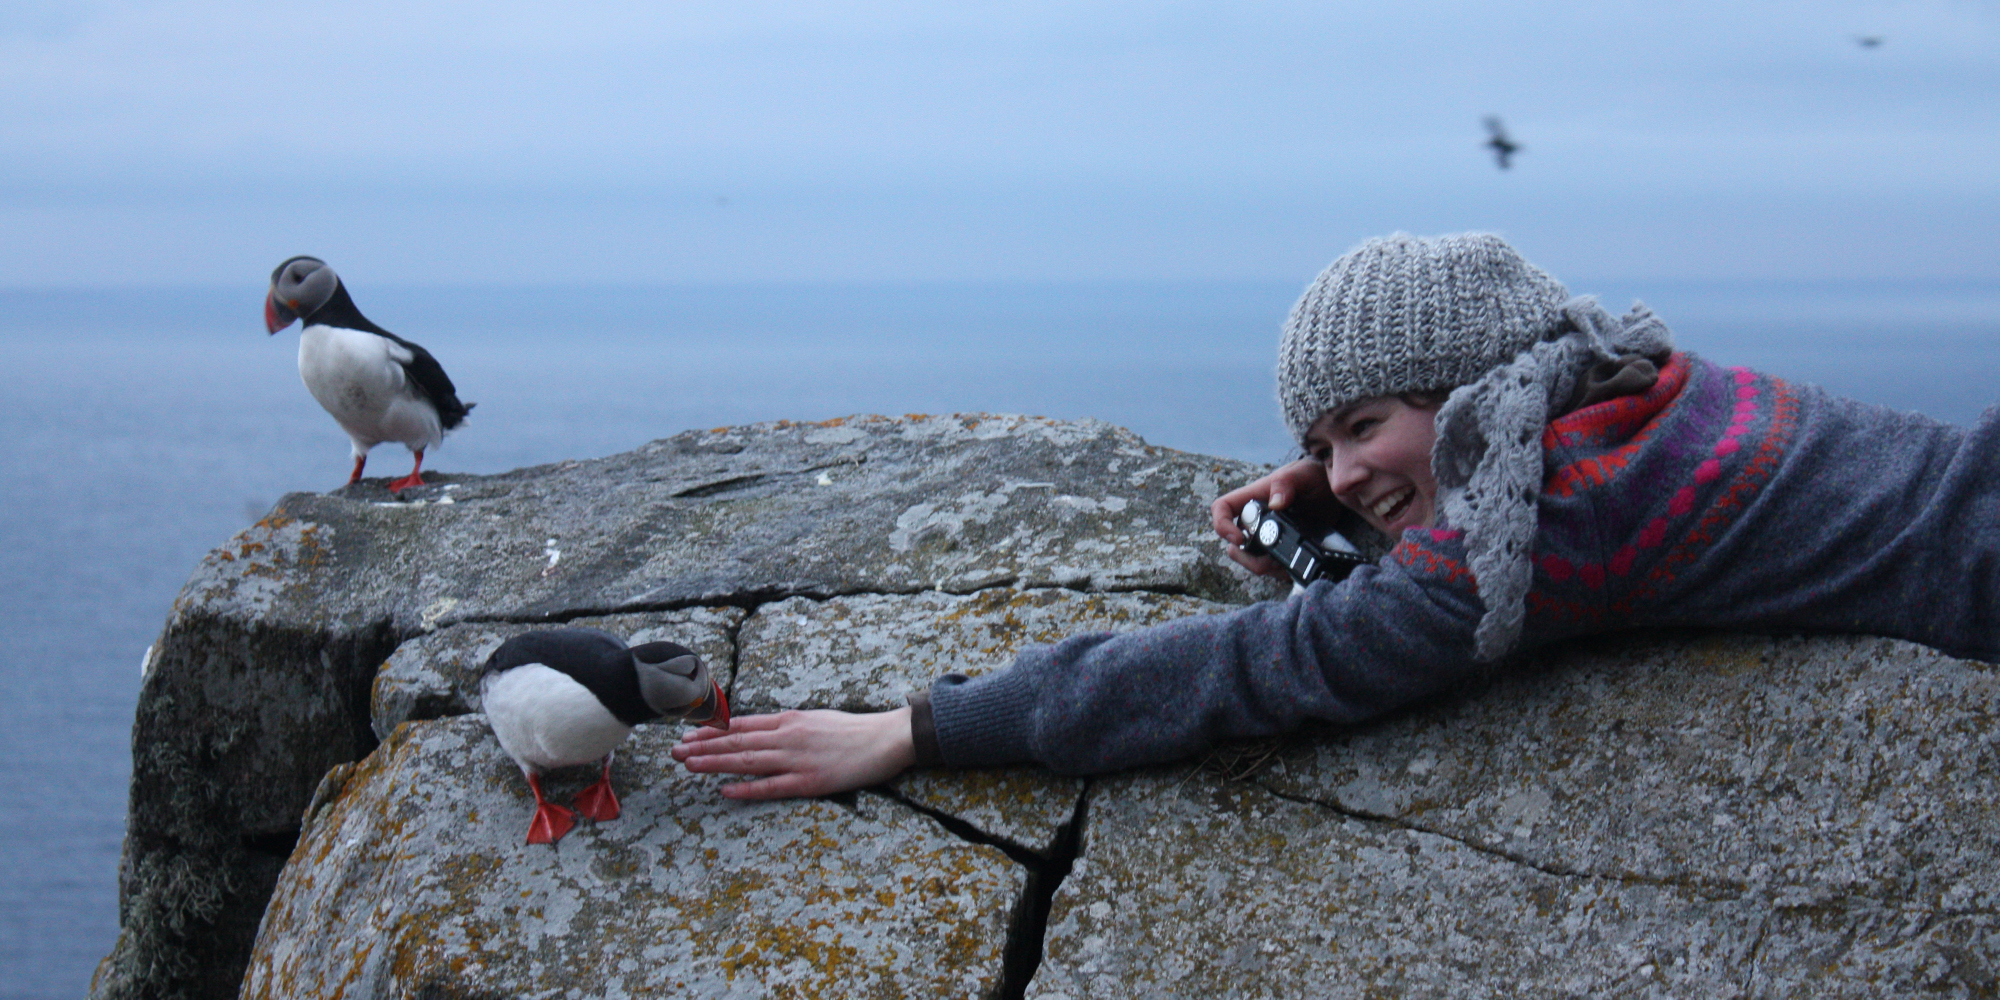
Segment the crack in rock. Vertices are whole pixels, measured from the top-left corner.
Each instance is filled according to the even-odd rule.
[[[1053,900],[1082,850],[1091,785],[1087,783],[1078,792],[1070,818],[1058,826],[1046,855],[1002,837],[993,835],[964,820],[915,801],[884,785],[864,790],[896,802],[938,822],[942,828],[968,842],[997,849],[1029,870],[1029,877],[1008,932],[1000,984],[993,995],[996,1000],[1022,1000],[1041,963]]]
[[[1399,816],[1375,813],[1346,806],[1337,800],[1325,800],[1274,789],[1259,782],[1252,782],[1260,789],[1278,798],[1322,808],[1345,817],[1445,839],[1479,853],[1500,858],[1514,864],[1557,878],[1613,882],[1624,885],[1639,885],[1690,890],[1712,899],[1739,899],[1751,888],[1745,884],[1686,878],[1665,878],[1628,874],[1616,875],[1585,871],[1538,862],[1525,856],[1465,836],[1411,821]]]

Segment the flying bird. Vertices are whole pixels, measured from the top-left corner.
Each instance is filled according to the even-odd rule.
[[[601,778],[576,796],[575,811],[600,822],[616,819],[621,811],[609,779],[613,753],[636,725],[669,716],[726,729],[731,718],[726,697],[696,653],[672,642],[650,642],[631,647],[611,633],[585,628],[565,628],[525,633],[506,640],[484,663],[480,685],[483,709],[502,747],[522,770],[537,803],[526,843],[555,843],[575,825],[573,810],[547,802],[539,778],[546,769],[603,761]]]
[[[1856,36],[1855,41],[1864,48],[1876,48],[1882,45],[1885,40],[1883,36]]]
[[[1505,170],[1510,168],[1510,157],[1522,148],[1510,140],[1499,117],[1490,115],[1483,119],[1491,137],[1484,145],[1491,147],[1495,152],[1499,168]]]
[[[382,442],[401,442],[415,454],[412,473],[387,484],[392,493],[423,485],[420,473],[425,451],[441,443],[444,432],[458,427],[475,404],[459,401],[453,384],[437,360],[424,348],[375,325],[361,314],[337,274],[320,259],[297,255],[275,268],[265,306],[266,329],[273,335],[296,320],[302,322],[298,371],[308,390],[351,437],[354,464],[349,484],[360,480],[369,449]]]

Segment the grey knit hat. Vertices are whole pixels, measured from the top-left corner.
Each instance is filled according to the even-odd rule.
[[[1593,364],[1630,354],[1657,359],[1673,349],[1672,335],[1663,322],[1638,302],[1623,318],[1614,318],[1592,297],[1571,298],[1559,281],[1528,263],[1497,235],[1472,233],[1426,239],[1399,234],[1365,243],[1329,265],[1302,297],[1287,322],[1280,350],[1278,385],[1287,423],[1298,441],[1323,413],[1362,399],[1411,391],[1452,390],[1435,415],[1436,440],[1431,455],[1440,522],[1461,533],[1484,612],[1475,630],[1476,659],[1494,661],[1514,649],[1523,629],[1544,464],[1540,435]]]
[[[1296,442],[1323,413],[1362,399],[1405,392],[1447,389],[1474,381],[1558,329],[1569,294],[1559,281],[1526,261],[1499,236],[1480,232],[1424,238],[1399,233],[1365,242],[1328,265],[1294,306],[1283,332],[1278,365],[1278,390],[1286,422]]]

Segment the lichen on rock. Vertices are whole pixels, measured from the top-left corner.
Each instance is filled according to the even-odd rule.
[[[741,804],[718,797],[713,779],[690,776],[668,758],[673,732],[648,726],[621,751],[613,777],[624,790],[622,816],[608,823],[584,823],[555,846],[522,843],[532,803],[524,783],[477,715],[403,725],[356,770],[300,843],[276,889],[243,987],[244,998],[431,995],[793,997],[990,995],[998,982],[1012,904],[1027,876],[1001,852],[951,836],[921,814],[877,797],[847,805],[815,800]]]

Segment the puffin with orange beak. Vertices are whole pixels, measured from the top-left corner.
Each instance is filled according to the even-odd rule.
[[[575,811],[601,822],[617,818],[621,809],[610,784],[611,755],[637,725],[669,717],[726,729],[730,716],[727,700],[697,653],[672,642],[651,642],[629,647],[614,634],[588,628],[563,628],[526,633],[506,640],[485,662],[481,680],[482,707],[499,742],[524,773],[537,805],[526,840],[530,844],[556,842],[573,827]],[[576,796],[574,811],[546,801],[539,776],[547,769],[595,762],[604,761],[601,778]]]
[[[351,437],[354,464],[349,484],[360,480],[369,450],[380,442],[403,442],[415,455],[412,473],[387,484],[392,493],[423,485],[420,473],[425,451],[440,444],[445,431],[458,427],[474,404],[459,401],[453,383],[435,358],[424,348],[384,330],[363,316],[335,272],[321,260],[301,255],[285,261],[274,271],[264,310],[267,329],[272,335],[296,321],[303,323],[298,370],[309,391]]]

